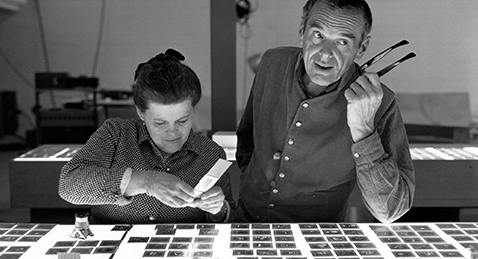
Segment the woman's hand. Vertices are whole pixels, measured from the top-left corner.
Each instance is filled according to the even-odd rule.
[[[156,198],[165,204],[172,207],[184,207],[188,206],[192,203],[194,203],[194,189],[189,185],[185,182],[177,177],[168,173],[157,172],[153,172],[153,175],[146,181],[146,185],[145,189],[147,194]]]
[[[189,206],[194,207],[196,207],[213,215],[214,215],[220,212],[225,204],[224,205],[225,196],[222,190],[219,186],[214,186],[214,187],[203,193],[199,198],[195,199],[193,203]]]

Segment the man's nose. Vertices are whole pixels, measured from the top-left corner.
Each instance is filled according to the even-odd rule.
[[[332,44],[328,41],[324,41],[319,47],[318,53],[321,59],[325,59],[327,60],[332,58],[333,56],[333,44]]]

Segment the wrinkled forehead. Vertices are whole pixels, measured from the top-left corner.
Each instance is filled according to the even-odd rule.
[[[339,31],[341,34],[345,34],[360,41],[361,36],[364,31],[364,19],[362,14],[358,10],[350,9],[343,9],[335,8],[326,3],[321,2],[317,2],[310,11],[308,19],[305,25],[305,29],[312,27],[318,28],[322,28],[327,27],[327,28]]]

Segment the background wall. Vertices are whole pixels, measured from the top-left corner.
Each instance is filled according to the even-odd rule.
[[[374,23],[371,35],[372,39],[367,52],[358,63],[363,63],[376,54],[403,39],[407,39],[411,43],[393,51],[381,61],[370,67],[368,71],[377,71],[412,51],[416,53],[416,57],[405,62],[383,77],[382,81],[398,93],[431,93],[468,92],[470,101],[470,109],[474,120],[478,122],[478,31],[476,27],[478,23],[478,1],[474,0],[398,0],[368,0],[373,14]],[[250,1],[257,6],[249,21],[251,36],[248,41],[240,37],[244,27],[238,26],[237,55],[238,63],[244,62],[246,58],[272,47],[284,45],[290,45],[299,46],[298,30],[302,13],[302,6],[306,1],[271,0],[267,1]],[[237,86],[238,105],[240,110],[244,107],[253,78],[253,73],[248,67],[238,64]]]
[[[3,54],[0,58],[0,90],[16,90],[19,109],[27,113],[34,120],[31,110],[34,105],[34,73],[47,71],[58,72],[68,72],[73,78],[82,75],[99,77],[101,89],[109,89],[130,90],[133,80],[134,72],[138,64],[171,47],[175,48],[184,54],[186,58],[185,63],[195,70],[203,85],[203,99],[198,105],[198,115],[195,125],[200,130],[210,128],[210,99],[211,95],[210,50],[210,7],[209,0],[132,0],[105,1],[104,26],[101,44],[95,71],[95,54],[100,26],[102,1],[92,0],[38,0],[42,20],[48,60],[44,59],[38,15],[38,10],[34,0],[30,0],[17,12],[0,12],[0,47]],[[56,93],[54,102],[47,93],[42,96],[42,106],[47,107],[53,105],[61,106],[61,101],[72,96],[65,97],[66,93]],[[20,117],[20,135],[33,126],[25,119]],[[18,73],[11,68],[13,64]]]
[[[72,76],[96,74],[100,79],[100,87],[107,89],[130,89],[136,64],[169,47],[174,47],[185,54],[187,63],[198,73],[204,88],[204,99],[199,105],[199,114],[196,125],[200,130],[209,129],[211,124],[210,91],[211,78],[210,71],[210,0],[126,0],[106,1],[104,30],[96,70],[93,71],[98,34],[100,26],[101,1],[91,0],[39,0],[50,70],[68,72]],[[478,0],[368,0],[375,18],[369,50],[359,63],[364,62],[377,53],[403,39],[409,40],[410,44],[394,51],[369,70],[376,71],[400,58],[412,50],[418,56],[406,62],[382,78],[396,93],[451,92],[468,92],[470,99],[470,108],[474,120],[478,122],[478,88],[475,84],[478,80],[478,33],[475,27],[478,23]],[[20,109],[34,119],[31,110],[34,104],[34,73],[46,71],[37,11],[34,0],[30,0],[17,12],[0,11],[0,90],[16,90]],[[250,0],[254,10],[249,19],[249,30],[238,24],[236,28],[237,38],[237,97],[239,121],[253,78],[253,73],[246,63],[248,57],[272,47],[284,45],[298,45],[298,28],[305,0]],[[33,127],[26,119],[20,116],[20,134]],[[47,105],[61,105],[62,96],[55,96],[56,102],[52,102],[47,94],[43,103]],[[247,40],[242,36],[250,34]]]

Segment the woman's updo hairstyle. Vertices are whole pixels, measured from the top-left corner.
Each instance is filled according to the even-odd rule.
[[[186,59],[181,53],[173,49],[167,49],[165,53],[160,53],[146,62],[138,65],[134,77],[135,83],[133,87],[133,95],[135,104],[141,112],[145,112],[148,108],[148,102],[158,103],[166,105],[174,104],[182,102],[190,98],[194,107],[201,99],[201,85],[199,79],[194,71],[188,66],[182,63]]]

